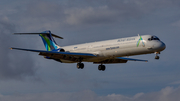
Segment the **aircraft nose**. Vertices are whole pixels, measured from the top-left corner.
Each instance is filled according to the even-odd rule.
[[[166,47],[165,43],[162,42],[161,48],[164,50]]]
[[[166,47],[165,43],[161,42],[159,42],[155,45],[156,49],[158,49],[159,51],[163,51]]]

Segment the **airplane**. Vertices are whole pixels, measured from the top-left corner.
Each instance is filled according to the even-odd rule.
[[[83,69],[85,65],[81,62],[92,62],[95,64],[101,64],[98,66],[98,70],[103,71],[107,68],[103,64],[123,63],[127,63],[127,61],[137,61],[148,62],[148,60],[143,60],[139,59],[127,58],[130,56],[138,55],[155,53],[156,54],[155,59],[159,59],[159,58],[158,54],[166,48],[166,46],[157,36],[151,35],[144,35],[140,36],[140,35],[133,37],[121,38],[110,40],[95,42],[81,44],[66,46],[60,47],[55,41],[53,37],[63,39],[63,38],[59,36],[54,34],[49,30],[48,31],[44,31],[40,33],[13,33],[16,34],[23,34],[27,35],[28,34],[39,35],[42,39],[45,46],[46,50],[37,50],[29,49],[15,48],[11,47],[11,49],[21,50],[26,51],[36,52],[40,55],[47,59],[51,59],[62,63],[77,63],[77,68],[79,69]]]

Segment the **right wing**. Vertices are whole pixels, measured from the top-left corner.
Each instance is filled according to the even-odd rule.
[[[105,64],[118,63],[126,63],[128,61],[137,61],[148,62],[148,60],[135,59],[131,58],[119,57],[115,57],[117,58],[108,59],[97,62],[93,62],[96,64],[103,64],[101,63]]]
[[[137,61],[148,62],[148,60],[135,59],[131,58],[119,57],[116,58],[119,59],[131,61]]]

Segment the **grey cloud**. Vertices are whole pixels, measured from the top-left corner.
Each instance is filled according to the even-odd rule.
[[[27,6],[27,11],[29,12],[26,12],[27,16],[35,17],[46,18],[51,18],[51,19],[60,17],[61,15],[61,18],[64,14],[63,13],[63,6],[61,4],[51,3],[53,2],[48,2],[42,1],[44,2],[40,1],[33,1],[35,2],[30,2]]]
[[[180,83],[180,81],[176,81],[169,84],[173,85],[179,85]]]
[[[74,5],[74,6],[68,8],[68,10],[65,10],[66,14],[67,14],[66,19],[67,23],[71,25],[85,25],[92,24],[96,25],[97,23],[100,24],[119,23],[125,21],[126,21],[132,18],[134,19],[138,19],[142,17],[144,15],[149,14],[158,9],[162,9],[170,7],[178,7],[178,5],[176,4],[180,3],[175,0],[170,1],[168,0],[145,0],[147,1],[141,0],[135,0],[137,1],[131,0],[108,0],[104,1],[100,0],[97,1],[93,0],[91,1],[87,0],[83,1],[79,0],[76,2],[71,1],[73,0],[69,0],[74,3],[68,3]],[[81,7],[77,5],[83,5],[83,4],[87,5],[85,7],[83,6]],[[78,2],[82,1],[81,2],[81,3]]]
[[[65,19],[65,14],[62,12],[64,12],[63,7],[61,4],[54,3],[46,1],[38,0],[39,1],[32,0],[34,1],[27,1],[25,2],[27,3],[21,2],[15,6],[11,6],[13,7],[8,9],[14,9],[14,11],[17,11],[8,15],[11,22],[15,24],[18,31],[25,32],[35,31],[50,30],[61,28],[63,25],[63,19]]]
[[[174,0],[172,1],[166,0],[162,1],[162,0],[155,1],[147,0],[148,1],[139,0],[133,1],[135,0],[105,0],[107,1],[102,0],[94,1],[96,0],[89,1],[91,0],[80,0],[74,1],[70,0],[63,3],[55,3],[47,1],[43,1],[39,0],[41,1],[35,1],[29,2],[23,9],[25,10],[19,10],[19,13],[17,13],[17,16],[20,16],[15,18],[19,21],[20,26],[32,26],[27,28],[27,30],[42,29],[61,29],[66,28],[70,29],[72,27],[79,27],[83,28],[87,25],[105,25],[117,23],[121,23],[122,24],[131,19],[138,19],[142,17],[144,15],[149,14],[154,11],[158,9],[162,9],[164,8],[177,6],[178,2]]]
[[[66,22],[71,25],[87,24],[101,24],[115,21],[116,20],[112,18],[117,17],[117,13],[119,12],[111,11],[106,7],[108,6],[100,6],[102,7],[95,8],[91,7],[85,8],[78,8],[67,10],[64,12],[68,15],[66,19]]]
[[[177,21],[173,23],[172,22],[172,26],[174,26],[180,28],[180,20]]]
[[[23,54],[25,53],[17,54],[15,53],[17,52],[10,51],[10,47],[14,44],[19,44],[18,40],[19,41],[21,40],[13,38],[12,37],[13,35],[11,34],[15,32],[15,26],[11,23],[10,23],[8,18],[6,17],[2,17],[0,20],[0,31],[1,35],[0,40],[0,47],[1,45],[0,52],[0,57],[1,55],[0,62],[1,66],[0,67],[0,79],[21,79],[26,76],[30,76],[34,75],[35,69],[33,66],[33,62],[29,55]],[[27,57],[29,58],[26,58]]]
[[[55,92],[49,93],[51,92],[47,93],[29,94],[22,94],[24,95],[19,94],[9,95],[0,95],[0,99],[3,101],[13,101],[11,100],[17,101],[21,100],[26,101],[47,101],[51,100],[56,101],[62,100],[63,101],[85,101],[83,100],[90,101],[178,101],[180,98],[179,96],[180,92],[180,87],[176,88],[171,87],[167,87],[157,92],[147,93],[138,93],[132,97],[126,96],[119,94],[110,94],[106,96],[98,96],[97,94],[90,90],[80,91],[82,92],[66,93]]]

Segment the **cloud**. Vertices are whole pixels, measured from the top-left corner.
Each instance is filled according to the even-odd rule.
[[[169,84],[173,85],[179,85],[180,83],[180,81],[176,81]]]
[[[70,93],[51,92],[47,93],[29,94],[23,94],[5,95],[0,95],[0,99],[3,101],[39,101],[47,101],[51,100],[56,101],[62,100],[63,101],[86,101],[84,100],[89,101],[178,101],[180,98],[179,93],[180,95],[180,87],[176,88],[171,87],[167,87],[157,92],[146,93],[138,93],[132,97],[126,96],[119,94],[110,94],[106,96],[100,96],[98,95],[94,92],[90,90],[86,90],[78,92]]]
[[[117,13],[119,13],[114,11],[109,10],[107,6],[102,6],[95,8],[91,7],[85,8],[80,8],[70,9],[65,11],[65,14],[67,14],[66,22],[71,25],[89,24],[101,24],[110,22],[114,22],[115,21],[114,17],[117,17]]]
[[[172,26],[174,26],[180,28],[180,20],[177,21],[173,23],[172,22]]]
[[[11,51],[10,52],[10,48],[13,44],[17,44],[19,43],[21,39],[16,39],[12,37],[13,35],[11,34],[15,32],[15,26],[10,22],[8,17],[5,16],[0,19],[0,31],[1,35],[0,40],[0,47],[1,45],[0,52],[0,57],[1,55],[0,62],[1,66],[0,67],[0,79],[21,79],[25,76],[30,76],[34,75],[35,71],[35,68],[33,66],[33,61],[30,57],[29,55],[23,53],[19,54],[15,54],[15,52]],[[26,58],[27,57],[29,58]]]
[[[165,1],[159,0],[158,1],[152,0],[145,0],[147,1],[141,0],[114,0],[110,1],[98,0],[76,0],[78,1],[71,0],[65,1],[60,3],[47,1],[37,0],[39,1],[30,1],[24,5],[27,5],[25,6],[19,6],[24,4],[24,3],[24,2],[16,7],[12,6],[14,7],[14,12],[10,15],[8,16],[13,16],[13,21],[18,27],[18,28],[23,26],[24,27],[19,30],[26,31],[32,31],[49,30],[66,29],[71,30],[71,28],[80,28],[82,29],[91,26],[102,25],[104,26],[112,24],[119,24],[123,25],[124,24],[128,21],[133,19],[137,19],[137,20],[148,14],[150,14],[158,9],[162,9],[168,7],[177,7],[178,3],[173,0],[174,1],[164,0]],[[8,8],[11,9],[13,8]]]
[[[114,0],[110,1],[96,0],[87,0],[81,1],[83,0],[77,0],[77,2],[72,1],[74,0],[69,0],[68,4],[72,6],[71,7],[67,6],[69,8],[65,8],[64,11],[66,15],[66,23],[70,25],[87,25],[91,24],[95,25],[100,24],[121,23],[131,19],[138,19],[145,15],[150,14],[158,9],[162,9],[170,7],[178,7],[179,2],[177,2],[177,0],[168,1],[170,0],[134,0]],[[80,6],[80,5],[84,5],[85,6]]]

